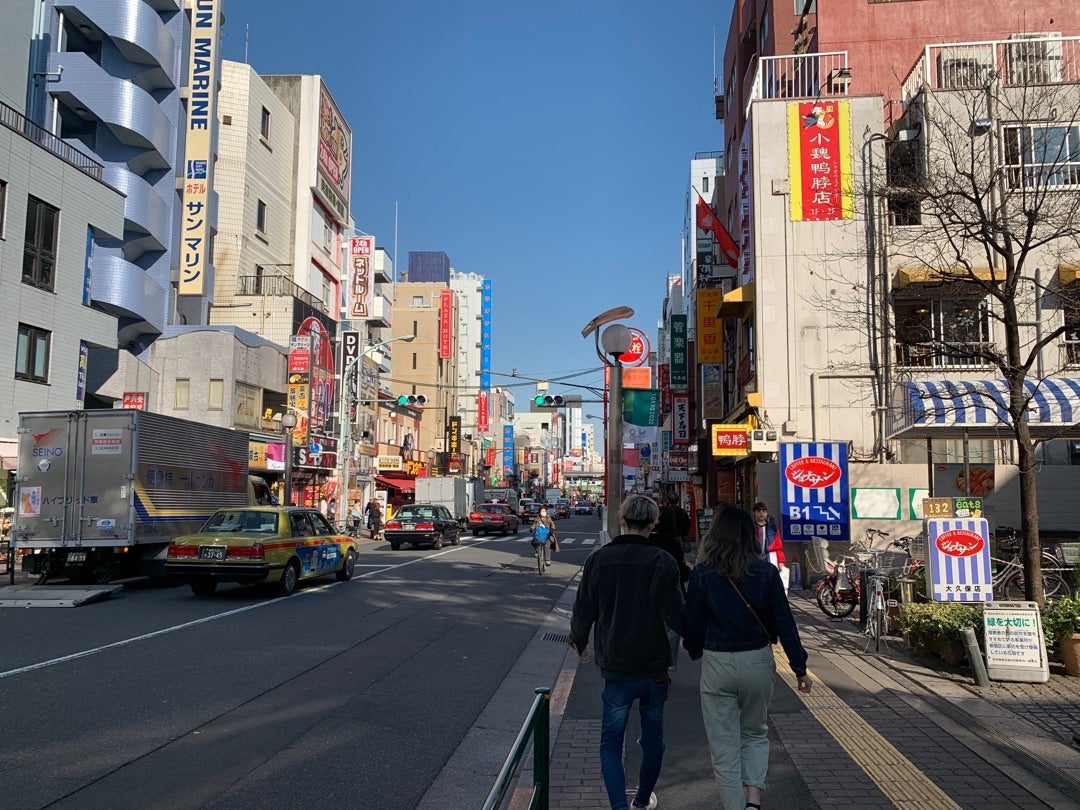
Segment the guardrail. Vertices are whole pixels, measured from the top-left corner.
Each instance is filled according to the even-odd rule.
[[[501,806],[506,793],[531,742],[533,749],[533,792],[528,806],[529,810],[548,810],[550,793],[549,749],[550,719],[550,688],[543,687],[534,689],[536,696],[528,715],[523,724],[492,788],[483,806],[483,810],[495,810]]]
[[[5,103],[0,102],[0,124],[49,151],[76,168],[99,180],[102,179],[103,166],[95,160],[51,133]]]

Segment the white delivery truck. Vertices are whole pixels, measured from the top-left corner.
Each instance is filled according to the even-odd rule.
[[[485,488],[483,491],[483,500],[486,502],[497,502],[506,503],[516,515],[519,511],[520,506],[519,499],[519,495],[516,489],[508,487],[502,488]]]
[[[416,479],[415,502],[420,503],[431,503],[445,506],[462,526],[466,526],[474,505],[483,500],[483,490],[481,482],[468,480],[460,477],[423,477]]]
[[[135,575],[163,576],[167,548],[173,537],[196,532],[218,508],[270,502],[269,491],[264,480],[248,475],[249,437],[247,433],[138,410],[80,410],[20,413],[17,483],[12,547],[22,571],[36,575],[39,585],[52,576],[99,583]]]

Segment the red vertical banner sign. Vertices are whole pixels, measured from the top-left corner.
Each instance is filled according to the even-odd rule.
[[[489,395],[488,391],[482,390],[478,392],[477,407],[477,430],[481,433],[487,432],[489,428],[488,399]]]
[[[816,221],[837,220],[854,217],[849,101],[815,101],[788,104],[788,131],[791,220],[796,221]]]
[[[439,359],[447,359],[451,357],[452,345],[453,313],[453,291],[449,289],[443,289],[440,295],[439,330]]]

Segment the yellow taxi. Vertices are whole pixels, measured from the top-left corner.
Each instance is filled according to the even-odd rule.
[[[168,548],[165,570],[169,575],[187,582],[197,596],[213,595],[219,581],[270,585],[279,596],[289,596],[295,591],[300,581],[333,573],[340,582],[353,578],[357,556],[356,539],[340,533],[318,510],[298,507],[249,506],[221,509],[213,514],[198,533],[175,538]]]

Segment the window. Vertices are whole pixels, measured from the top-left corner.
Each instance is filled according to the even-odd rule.
[[[54,278],[59,210],[34,197],[28,197],[22,282],[52,291],[54,284]]]
[[[179,410],[187,410],[190,406],[190,379],[184,378],[179,378],[175,380],[174,389],[174,409]]]
[[[15,378],[35,382],[47,383],[51,333],[47,331],[19,323],[15,367]]]
[[[887,147],[886,156],[886,172],[888,192],[888,208],[890,225],[898,226],[913,226],[921,224],[921,203],[925,186],[924,158],[920,140],[891,142]]]
[[[424,306],[424,297],[421,295],[414,295],[412,298],[412,308],[420,308]]]
[[[257,200],[256,227],[260,233],[266,233],[266,224],[267,206],[265,202],[261,200]]]
[[[268,141],[270,137],[270,128],[271,114],[267,108],[263,107],[261,111],[260,128],[260,137]]]
[[[709,178],[710,177],[706,176],[702,178],[702,194],[709,194]]]
[[[208,410],[222,410],[224,405],[223,401],[224,389],[224,379],[210,379],[208,389]]]
[[[978,366],[987,364],[981,355],[991,349],[989,308],[985,299],[960,298],[955,300],[927,299],[897,301],[895,305],[895,321],[898,365],[925,367]]]
[[[0,240],[5,239],[6,209],[6,195],[7,183],[4,181],[0,181]]]
[[[1072,365],[1080,364],[1080,309],[1071,306],[1064,309],[1064,324],[1065,328],[1064,339],[1064,344],[1066,363]]]
[[[1005,164],[1008,182],[1011,187],[1030,186],[1068,187],[1080,185],[1080,124],[1051,125],[1043,124],[1008,126],[1004,129]]]

